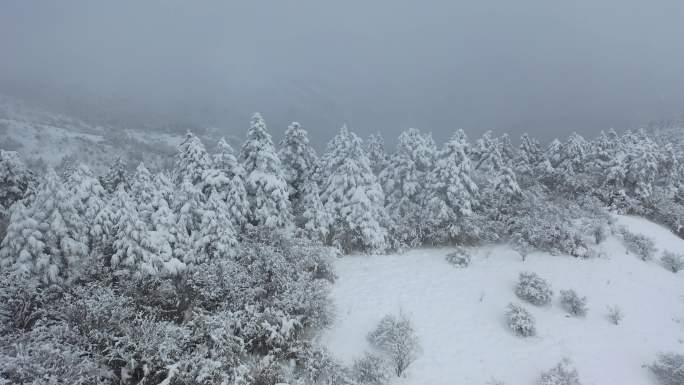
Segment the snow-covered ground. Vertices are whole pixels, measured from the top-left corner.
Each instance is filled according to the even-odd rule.
[[[584,385],[598,384],[654,384],[655,380],[643,364],[652,362],[658,351],[684,352],[684,271],[674,275],[654,261],[644,262],[634,255],[627,253],[617,238],[611,237],[599,246],[605,257],[586,260],[540,253],[531,254],[524,263],[516,252],[502,245],[474,249],[472,265],[465,269],[454,268],[444,260],[449,248],[415,250],[399,255],[345,257],[337,261],[338,280],[332,290],[337,309],[337,322],[320,339],[339,359],[349,363],[370,348],[365,338],[385,313],[407,312],[413,321],[422,345],[422,354],[409,368],[405,378],[394,380],[399,384],[486,384],[494,378],[509,384],[534,384],[543,370],[549,369],[566,356],[573,361]],[[537,307],[517,299],[513,291],[520,271],[532,271],[551,282],[556,297],[549,307]],[[664,228],[639,218],[617,216],[617,222],[633,232],[648,235],[657,242],[659,258],[661,250],[684,251],[684,242]],[[537,321],[537,337],[525,338],[512,335],[505,322],[505,309],[509,302],[520,303],[531,312]],[[563,289],[572,289],[588,297],[589,312],[585,318],[569,317],[560,305],[558,292]],[[622,309],[625,317],[617,327],[607,319],[607,307],[616,305]]]

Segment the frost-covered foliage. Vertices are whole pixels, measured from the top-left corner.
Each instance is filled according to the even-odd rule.
[[[535,273],[531,272],[522,272],[519,276],[519,280],[515,288],[515,294],[522,299],[527,301],[535,305],[540,306],[549,304],[551,301],[553,296],[553,292],[549,283]]]
[[[384,194],[370,166],[367,154],[359,137],[348,130],[345,125],[328,145],[328,150],[322,161],[322,170],[321,199],[325,210],[329,213],[332,223],[328,237],[329,243],[348,253],[354,250],[371,253],[378,253],[389,249],[391,245],[388,229],[389,219],[384,208]]]
[[[536,333],[535,320],[529,312],[521,306],[511,303],[507,306],[506,318],[508,327],[518,336],[525,337],[534,336]]]
[[[364,385],[385,385],[389,383],[392,374],[388,367],[388,363],[382,357],[366,352],[362,358],[355,360],[352,366],[352,375],[356,383]]]
[[[657,360],[649,366],[650,369],[655,375],[662,385],[679,385],[684,383],[684,355],[675,353],[662,353],[658,355]]]
[[[0,383],[42,384],[47,379],[53,383],[84,384],[189,384],[250,384],[284,379],[284,363],[292,358],[306,366],[297,369],[297,378],[303,379],[306,373],[316,372],[314,378],[327,383],[352,383],[337,380],[349,377],[345,369],[330,359],[317,361],[309,356],[311,331],[329,324],[333,316],[327,294],[332,274],[328,251],[301,239],[287,237],[267,229],[255,229],[246,233],[237,254],[208,260],[192,266],[182,275],[112,275],[103,261],[93,262],[98,265],[79,276],[80,284],[67,287],[47,286],[30,276],[3,272],[0,279],[0,338],[14,343],[0,345]]]
[[[546,198],[535,192],[527,194],[517,208],[516,214],[511,216],[506,225],[512,242],[516,247],[525,250],[538,250],[548,252],[552,254],[565,254],[585,258],[590,256],[590,249],[587,243],[587,236],[597,226],[606,226],[608,216],[603,214],[602,210],[590,203],[585,207],[565,201],[560,201]],[[592,227],[584,228],[578,224],[581,217],[592,218]]]
[[[573,367],[571,361],[567,359],[563,359],[557,366],[547,371],[542,373],[541,377],[537,383],[537,385],[581,385],[581,384],[577,370]]]
[[[680,254],[673,253],[666,250],[661,258],[661,262],[663,266],[674,273],[676,273],[684,269],[684,257]]]
[[[367,338],[370,343],[385,354],[391,362],[394,372],[397,376],[401,376],[408,367],[417,357],[420,352],[420,345],[411,322],[407,315],[402,313],[398,316],[390,314],[383,317],[375,329],[368,334]]]
[[[571,315],[581,317],[585,316],[587,312],[586,297],[581,297],[573,290],[560,290],[560,298],[562,307]]]
[[[471,257],[467,250],[461,247],[457,247],[456,250],[448,254],[447,254],[446,258],[447,262],[454,266],[463,268],[469,266],[471,261]]]
[[[266,226],[272,228],[286,228],[291,225],[292,221],[291,205],[289,199],[289,191],[284,172],[263,118],[257,113],[252,118],[246,141],[243,145],[240,156],[240,160],[245,170],[245,185],[250,205],[250,211],[249,222],[253,225]]]
[[[643,260],[646,261],[652,259],[653,256],[656,250],[655,244],[653,240],[646,236],[641,234],[633,233],[623,228],[621,232],[623,242],[628,251],[633,253]]]
[[[607,315],[610,322],[616,325],[617,325],[621,322],[624,317],[624,314],[620,307],[616,306],[612,306],[608,307],[608,315]]]

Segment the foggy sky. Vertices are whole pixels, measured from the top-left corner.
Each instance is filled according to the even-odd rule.
[[[364,136],[379,130],[390,144],[400,131],[411,126],[433,132],[436,139],[442,141],[458,128],[464,128],[472,139],[488,129],[517,136],[524,131],[546,140],[575,132],[592,137],[601,129],[634,127],[653,119],[684,113],[684,0],[563,0],[472,1],[442,0],[410,1],[395,0],[151,1],[61,1],[0,0],[0,93],[17,95],[87,116],[135,125],[177,122],[219,127],[243,137],[252,111],[261,111],[276,139],[292,119],[301,122],[317,145],[324,144],[343,123]]]

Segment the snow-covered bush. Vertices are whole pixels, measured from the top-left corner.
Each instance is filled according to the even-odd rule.
[[[539,277],[536,273],[530,272],[522,272],[519,276],[519,281],[515,288],[515,292],[517,296],[537,306],[546,305],[551,302],[553,296],[553,292],[547,281]]]
[[[634,253],[643,260],[646,261],[651,259],[656,250],[654,241],[650,238],[644,235],[633,233],[624,228],[621,231],[623,242],[628,251]]]
[[[5,272],[0,273],[0,337],[14,332],[27,331],[31,329],[45,314],[44,307],[45,302],[49,297],[49,291],[39,286],[35,280],[23,278],[5,270]]]
[[[87,342],[72,329],[64,324],[49,325],[44,323],[37,325],[31,332],[14,334],[11,339],[12,343],[0,343],[0,384],[23,384],[28,385],[61,384],[86,385],[95,384],[113,384],[113,373],[87,349]]]
[[[564,254],[585,258],[590,255],[585,236],[588,232],[574,221],[584,216],[598,215],[591,212],[589,208],[584,208],[574,203],[563,200],[554,200],[545,196],[540,191],[532,191],[519,203],[515,215],[511,216],[506,226],[513,245],[522,246],[526,249],[545,251],[555,255]],[[601,222],[597,217],[596,222]]]
[[[352,374],[353,378],[358,384],[371,385],[384,385],[389,383],[391,375],[387,362],[382,358],[376,355],[366,352],[362,358],[355,360],[352,366]]]
[[[376,329],[369,333],[367,337],[371,344],[387,355],[392,364],[394,371],[397,376],[401,376],[409,365],[416,359],[420,351],[420,345],[410,320],[404,313],[397,316],[389,314],[382,318]]]
[[[661,258],[661,262],[663,266],[674,273],[676,273],[684,268],[684,257],[680,254],[673,253],[666,250]]]
[[[446,258],[447,262],[454,266],[463,268],[469,266],[471,261],[471,257],[465,249],[461,247],[457,247],[456,250],[448,254],[447,254]]]
[[[529,312],[521,306],[512,303],[508,305],[506,315],[507,323],[510,329],[518,336],[525,337],[534,336],[536,333],[535,320]]]
[[[684,384],[684,354],[668,353],[660,353],[658,356],[656,361],[649,366],[650,369],[663,385],[679,385]]]
[[[611,306],[609,307],[608,308],[608,318],[613,324],[618,325],[624,317],[624,315],[620,307],[616,306]]]
[[[304,347],[296,356],[295,360],[296,364],[296,368],[292,374],[293,379],[289,380],[290,385],[328,384],[333,385],[356,385],[353,379],[353,374],[349,368],[339,363],[325,348]]]
[[[558,365],[551,369],[542,373],[541,377],[537,383],[537,385],[581,385],[581,384],[577,370],[573,366],[569,359],[563,359]]]
[[[574,316],[585,316],[587,311],[587,307],[586,303],[587,301],[586,297],[581,297],[573,290],[560,290],[561,304],[564,309],[569,313]]]

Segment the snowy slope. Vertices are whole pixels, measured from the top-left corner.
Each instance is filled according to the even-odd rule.
[[[654,262],[643,262],[633,255],[628,255],[617,238],[611,237],[599,247],[606,257],[588,260],[535,253],[523,262],[516,252],[505,246],[475,248],[472,265],[464,269],[454,268],[443,259],[450,249],[414,250],[402,255],[370,256],[350,256],[337,261],[339,279],[332,290],[338,313],[336,323],[320,340],[342,360],[348,363],[370,349],[364,337],[386,313],[403,311],[411,315],[423,348],[422,356],[408,369],[407,377],[394,382],[402,384],[486,384],[494,378],[509,384],[534,384],[541,372],[552,367],[563,357],[572,358],[584,384],[651,384],[655,381],[642,365],[652,361],[659,350],[684,352],[684,274],[673,274]],[[520,301],[513,292],[519,271],[532,271],[549,280],[555,291],[555,300],[550,307],[537,307]],[[665,229],[640,218],[618,217],[617,222],[633,231],[654,237],[660,249],[684,251],[684,242]],[[508,302],[522,303],[536,318],[538,336],[526,339],[514,336],[507,327],[503,316]],[[569,318],[559,305],[558,291],[571,288],[588,297],[589,312],[585,318]],[[626,316],[618,327],[607,320],[607,306],[619,305]]]
[[[44,164],[56,167],[66,158],[71,158],[88,165],[94,169],[100,171],[116,157],[121,156],[134,163],[142,160],[148,163],[162,163],[182,140],[182,135],[173,135],[161,132],[146,132],[130,129],[90,125],[80,120],[44,110],[0,95],[0,148],[19,152],[30,165],[37,166]]]

